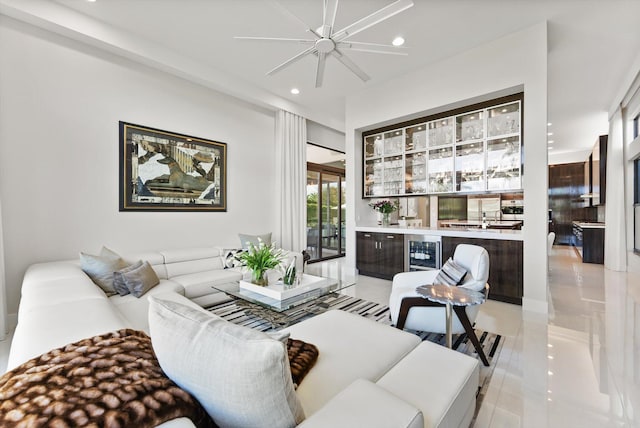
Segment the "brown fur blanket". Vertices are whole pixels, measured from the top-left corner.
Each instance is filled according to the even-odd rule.
[[[178,417],[189,417],[197,427],[215,426],[198,402],[164,375],[154,354],[149,337],[143,332],[126,329],[79,341],[43,354],[4,374],[0,379],[0,427],[49,427],[53,428],[80,427],[137,428],[152,427]]]
[[[318,357],[319,353],[316,346],[303,341],[289,338],[287,341],[287,349],[293,383],[297,387],[314,365]]]

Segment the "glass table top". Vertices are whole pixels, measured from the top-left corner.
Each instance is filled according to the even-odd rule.
[[[243,300],[266,308],[276,312],[283,312],[303,304],[311,302],[329,294],[338,292],[354,285],[356,280],[342,280],[330,278],[323,278],[318,288],[283,300],[275,299],[264,295],[240,288],[239,281],[231,282],[212,286],[214,289],[227,294],[235,298]]]
[[[417,288],[416,291],[421,295],[431,301],[443,304],[451,304],[455,306],[467,306],[479,304],[485,302],[485,297],[484,293],[457,286],[451,286],[443,284],[435,284],[433,285],[424,285]]]

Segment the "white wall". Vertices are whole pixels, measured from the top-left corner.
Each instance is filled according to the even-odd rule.
[[[443,106],[449,108],[480,100],[488,94],[499,95],[510,89],[524,89],[524,185],[525,210],[524,247],[524,309],[539,312],[547,312],[546,242],[547,228],[547,159],[546,136],[547,110],[547,27],[545,22],[497,40],[364,91],[347,99],[346,116],[347,180],[349,186],[347,193],[348,218],[347,223],[347,266],[355,268],[355,228],[359,215],[368,217],[370,209],[362,199],[362,176],[361,131],[435,112]]]
[[[23,270],[33,262],[77,258],[78,251],[97,252],[103,244],[122,252],[210,245],[238,245],[237,232],[262,233],[275,229],[274,120],[275,114],[213,91],[46,32],[0,16],[0,197],[2,201],[8,313],[16,313]],[[135,123],[228,143],[228,209],[227,213],[118,212],[118,120]]]

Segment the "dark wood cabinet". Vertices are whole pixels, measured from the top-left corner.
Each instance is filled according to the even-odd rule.
[[[490,286],[489,298],[495,300],[521,305],[523,293],[523,241],[452,237],[442,237],[442,263],[452,256],[458,244],[468,244],[477,245],[485,248],[489,254],[490,268],[488,282]]]
[[[371,276],[386,279],[392,279],[395,274],[404,271],[404,235],[400,234],[396,234],[365,232],[357,232],[356,253],[356,266],[361,275]]]
[[[605,231],[604,227],[582,227],[578,224],[574,224],[574,244],[584,263],[604,264],[604,239]]]
[[[580,195],[587,193],[589,189],[585,187],[585,163],[580,162],[576,163],[560,164],[549,166],[549,205],[552,229],[556,234],[555,245],[573,245],[572,221],[584,218],[584,210],[588,203],[588,199],[581,199]]]

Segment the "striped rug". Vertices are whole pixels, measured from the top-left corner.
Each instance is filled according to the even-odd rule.
[[[282,313],[277,313],[242,300],[235,300],[223,303],[207,308],[211,312],[231,322],[263,331],[272,331],[280,329],[331,309],[338,309],[357,314],[387,325],[391,325],[389,306],[341,294],[333,293],[306,304],[304,304]],[[488,386],[493,370],[504,341],[501,335],[475,329],[476,334],[490,363],[490,367],[485,367],[480,360],[480,387],[478,397],[478,407]],[[477,359],[477,354],[473,345],[466,334],[454,336],[452,348],[471,356]],[[412,331],[423,339],[445,346],[445,334]]]

